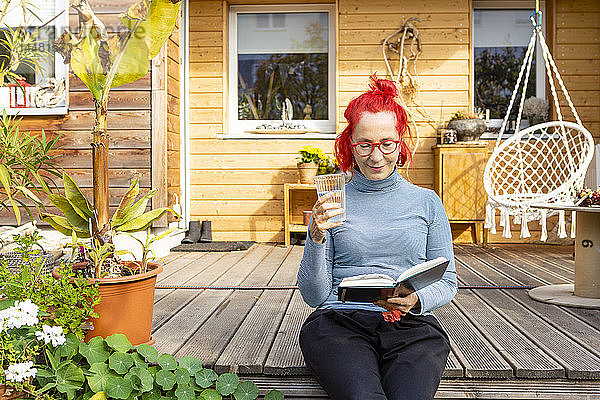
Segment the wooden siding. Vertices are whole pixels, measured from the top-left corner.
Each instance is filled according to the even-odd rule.
[[[175,30],[166,43],[167,55],[166,67],[167,85],[167,98],[166,109],[167,131],[166,143],[167,161],[166,175],[167,195],[167,202],[169,206],[173,205],[176,201],[175,194],[181,204],[180,169],[180,144],[181,140],[180,135],[180,57],[181,21],[182,20],[178,19]]]
[[[152,130],[151,115],[151,72],[134,83],[112,89],[108,106],[108,132],[110,139],[109,162],[109,181],[111,193],[110,201],[111,211],[116,208],[132,177],[141,175],[140,184],[141,188],[150,189],[152,180],[151,153],[151,134]],[[90,144],[92,140],[91,130],[94,120],[93,98],[81,80],[75,76],[69,66],[69,113],[63,116],[24,116],[20,125],[21,130],[39,134],[43,128],[49,138],[62,135],[54,154],[58,156],[58,166],[68,172],[82,188],[88,199],[92,201],[92,165]],[[126,28],[116,19],[118,14],[127,10],[131,3],[112,0],[99,0],[91,2],[92,9],[105,24],[109,32],[113,33],[121,31]],[[69,28],[74,32],[78,32],[79,23],[76,10],[69,8]],[[9,210],[1,209],[0,214],[0,225],[17,223]],[[29,218],[23,213],[25,221]],[[56,184],[62,183],[57,179]]]
[[[190,63],[191,211],[192,219],[208,219],[213,221],[213,236],[217,240],[283,241],[283,183],[298,181],[295,160],[297,150],[306,144],[321,147],[327,152],[332,152],[333,140],[216,139],[218,134],[227,133],[228,83],[228,6],[239,4],[324,3],[320,1],[222,0],[192,0],[190,6]],[[417,63],[419,78],[419,92],[416,101],[433,119],[439,119],[442,101],[445,121],[455,110],[471,110],[472,88],[471,84],[472,68],[471,32],[472,0],[433,1],[336,0],[336,128],[338,132],[345,127],[343,112],[349,101],[366,89],[369,75],[376,72],[385,77],[387,72],[381,56],[381,41],[410,16],[422,19],[418,25],[423,45],[423,51]],[[586,126],[599,141],[600,135],[600,83],[599,76],[600,60],[599,3],[594,0],[575,2],[556,0],[547,2],[548,41],[574,102]],[[414,168],[408,173],[412,183],[431,188],[433,184],[433,167],[431,147],[436,141],[436,130],[422,118],[417,118],[420,137]],[[540,231],[539,223],[530,223],[531,241],[538,240]],[[519,242],[520,225],[513,225],[511,242]],[[556,230],[557,217],[548,220],[549,231]],[[492,242],[506,242],[499,234],[489,236]],[[459,237],[461,227],[457,225],[455,234]],[[490,153],[495,143],[489,142]],[[175,160],[174,155],[169,155],[170,162]]]

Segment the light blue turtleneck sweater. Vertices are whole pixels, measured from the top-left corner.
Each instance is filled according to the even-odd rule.
[[[323,244],[313,242],[308,233],[303,256],[298,273],[298,285],[304,300],[312,307],[342,309],[385,310],[371,303],[341,302],[337,301],[337,288],[342,279],[349,276],[372,273],[384,273],[395,279],[405,270],[416,264],[442,256],[450,260],[442,280],[416,292],[420,301],[420,309],[410,310],[414,314],[429,314],[435,309],[451,301],[457,290],[457,282],[450,226],[441,201],[435,192],[409,183],[396,170],[387,178],[380,180],[370,180],[355,169],[352,179],[346,186],[346,221],[340,226],[327,230]]]

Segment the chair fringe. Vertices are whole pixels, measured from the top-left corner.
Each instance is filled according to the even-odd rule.
[[[528,229],[527,220],[526,210],[524,209],[522,210],[521,225],[521,229],[520,238],[529,238],[531,235]]]
[[[571,211],[571,238],[575,238],[576,236],[576,211]]]
[[[540,239],[543,243],[544,242],[546,241],[548,237],[547,228],[547,219],[546,221],[547,215],[547,210],[545,209],[540,209],[539,211],[541,215],[540,221],[541,223],[541,235]]]
[[[504,210],[504,222],[503,237],[506,238],[511,238],[512,236],[510,226],[510,215],[508,211],[509,210]]]
[[[565,212],[564,210],[559,210],[559,229],[558,234],[559,238],[563,238],[567,237],[566,231]]]

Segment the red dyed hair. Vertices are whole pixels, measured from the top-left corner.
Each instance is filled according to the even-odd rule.
[[[351,101],[344,112],[344,116],[348,122],[347,128],[336,137],[334,149],[335,149],[335,155],[341,170],[345,172],[352,169],[355,164],[355,161],[352,153],[351,136],[355,127],[365,112],[375,113],[382,112],[390,112],[394,114],[396,119],[396,129],[399,135],[400,145],[400,152],[398,164],[402,165],[411,160],[411,153],[404,139],[406,137],[410,137],[410,130],[407,123],[407,115],[405,109],[401,106],[397,100],[399,91],[394,82],[386,79],[378,79],[375,73],[370,77],[369,90]]]

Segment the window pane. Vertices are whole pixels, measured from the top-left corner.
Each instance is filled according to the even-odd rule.
[[[277,120],[281,118],[281,107],[286,98],[289,98],[293,106],[294,119],[328,120],[328,13],[305,13],[238,14],[238,119],[243,120]]]
[[[474,10],[474,53],[475,75],[475,108],[490,109],[490,118],[503,118],[506,112],[532,32],[532,25],[528,17],[533,10]],[[527,88],[526,98],[536,95],[536,77],[535,58],[534,56]],[[519,95],[515,101],[519,101]]]

